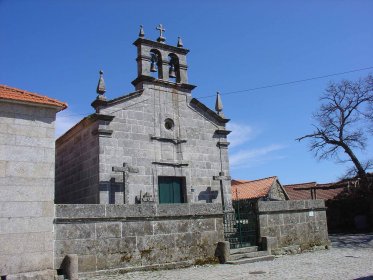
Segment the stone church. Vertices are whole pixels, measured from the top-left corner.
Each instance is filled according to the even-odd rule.
[[[101,70],[97,90],[98,96],[91,104],[96,112],[84,118],[56,141],[56,204],[136,204],[153,202],[159,204],[168,203],[221,203],[227,208],[231,207],[231,188],[230,184],[227,135],[231,132],[226,129],[227,120],[222,111],[223,107],[219,93],[216,98],[215,112],[191,96],[195,86],[189,83],[187,73],[188,67],[186,58],[189,50],[184,47],[180,37],[176,46],[167,45],[162,24],[158,28],[160,34],[156,41],[145,38],[142,26],[138,38],[133,44],[137,47],[137,76],[132,82],[135,92],[109,100],[105,97],[105,84]]]
[[[172,268],[219,261],[224,262],[248,256],[244,253],[230,257],[229,241],[247,247],[239,225],[248,225],[247,216],[240,222],[232,207],[227,135],[226,125],[229,120],[224,116],[220,94],[216,96],[215,112],[191,96],[194,85],[188,83],[186,55],[190,52],[184,48],[180,37],[176,46],[167,45],[163,36],[164,28],[159,25],[160,36],[155,41],[146,39],[142,27],[136,41],[138,74],[133,83],[135,92],[109,100],[105,97],[105,86],[102,71],[97,86],[97,97],[92,103],[94,113],[84,118],[56,141],[56,158],[54,154],[53,132],[56,111],[66,108],[66,104],[46,97],[3,86],[0,98],[0,123],[5,128],[2,133],[9,141],[0,147],[4,150],[0,163],[6,167],[0,177],[0,188],[3,194],[0,208],[9,209],[2,214],[0,232],[0,273],[1,279],[75,279],[108,273],[120,273],[140,269]],[[259,202],[255,219],[258,223],[255,239],[262,243],[262,249],[269,251],[276,248],[297,244],[308,246],[327,243],[327,234],[325,208],[322,200],[292,202],[287,201]],[[268,257],[266,252],[255,252],[248,248],[252,256]],[[53,200],[53,177],[55,177],[55,204]],[[52,171],[56,160],[56,172]]]

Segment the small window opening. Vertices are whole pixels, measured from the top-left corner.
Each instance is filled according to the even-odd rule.
[[[171,119],[169,118],[165,120],[165,128],[168,130],[173,130],[174,126],[174,121]]]

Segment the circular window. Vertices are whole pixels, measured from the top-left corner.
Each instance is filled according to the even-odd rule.
[[[165,128],[168,130],[172,130],[174,126],[174,121],[171,119],[169,118],[165,120]]]

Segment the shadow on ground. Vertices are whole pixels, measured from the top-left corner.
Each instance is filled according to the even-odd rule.
[[[337,248],[373,248],[373,233],[369,233],[367,234],[351,234],[347,235],[345,234],[341,235],[337,234],[333,234],[329,235],[329,239],[330,239],[332,243],[332,247]],[[371,279],[373,280],[372,276],[368,276],[372,278],[359,278],[362,279]]]

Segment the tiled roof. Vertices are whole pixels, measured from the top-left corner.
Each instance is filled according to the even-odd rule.
[[[283,186],[285,190],[288,195],[290,200],[305,200],[312,199],[311,194],[311,188],[316,186],[316,182],[310,182],[306,183],[294,184],[289,185],[285,185]]]
[[[311,182],[309,183],[305,183],[288,185],[284,185],[284,187],[291,200],[296,200],[317,199],[321,199],[326,200],[333,199],[343,192],[348,183],[348,182],[329,183],[325,184],[318,184],[315,182]],[[313,196],[312,194],[313,191]]]
[[[316,189],[316,199],[321,199],[326,200],[333,199],[341,193],[343,192],[348,183],[346,182],[343,184],[337,183],[321,184],[317,184]]]
[[[231,184],[232,188],[232,200],[254,199],[263,197],[267,196],[273,184],[277,178],[276,176],[255,180],[249,181],[251,180],[232,180]]]
[[[29,103],[34,103],[52,106],[60,108],[59,110],[62,110],[67,108],[67,104],[65,103],[49,97],[40,95],[38,94],[15,88],[4,85],[0,85],[0,99],[17,101]]]

